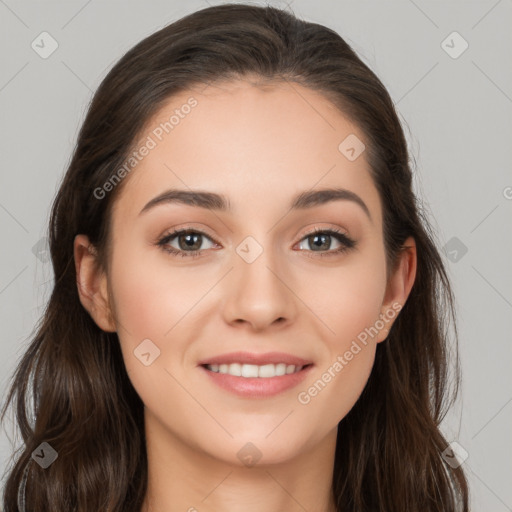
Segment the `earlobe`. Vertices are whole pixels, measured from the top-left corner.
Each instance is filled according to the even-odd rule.
[[[75,237],[74,242],[74,255],[76,274],[77,287],[80,300],[85,309],[87,310],[97,325],[103,330],[107,332],[116,332],[116,327],[114,322],[109,298],[107,276],[99,268],[97,264],[97,255],[94,247],[89,241],[88,236],[80,234]]]
[[[382,307],[381,315],[389,319],[385,326],[378,335],[377,343],[385,340],[390,330],[393,323],[406,302],[415,281],[417,266],[417,258],[415,241],[413,237],[409,237],[403,244],[403,248],[399,256],[400,259],[393,274],[390,279],[387,286],[384,303]]]

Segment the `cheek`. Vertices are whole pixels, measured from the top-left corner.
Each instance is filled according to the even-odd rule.
[[[179,281],[179,276],[168,272],[146,260],[134,250],[129,253],[120,250],[113,260],[111,276],[111,287],[115,302],[116,319],[119,327],[118,334],[126,368],[136,388],[159,389],[158,380],[166,377],[157,369],[164,366],[163,362],[167,356],[165,342],[170,336],[165,336],[186,313],[186,306],[189,301],[182,296],[191,293]],[[149,352],[150,356],[142,356]]]
[[[349,346],[351,341],[359,336],[363,337],[379,318],[386,285],[385,267],[384,260],[371,254],[363,258],[357,255],[350,264],[323,273],[319,273],[306,284],[301,286],[301,293],[306,303],[312,305],[312,309],[319,320],[326,326],[325,333],[325,338],[332,350],[343,351]],[[375,337],[375,331],[371,331]]]
[[[324,315],[322,319],[334,333],[327,331],[323,338],[325,350],[322,362],[312,378],[298,390],[297,400],[310,422],[316,425],[315,429],[320,433],[325,432],[332,428],[344,418],[356,403],[366,384],[371,373],[375,357],[376,345],[375,338],[379,331],[375,326],[381,310],[381,298],[384,288],[383,280],[378,273],[372,274],[347,273],[344,282],[337,291],[329,294],[329,299],[324,301]]]
[[[154,251],[140,250],[124,251],[119,247],[112,264],[111,281],[112,293],[115,299],[115,311],[119,326],[118,335],[126,369],[135,388],[145,402],[151,402],[155,390],[165,390],[177,386],[169,372],[177,375],[188,362],[186,361],[188,344],[202,324],[201,319],[204,314],[204,305],[207,301],[202,299],[212,285],[212,272],[207,270],[202,272],[191,269],[178,269],[166,262],[166,255]]]
[[[178,271],[165,264],[165,256],[157,255],[148,258],[147,254],[138,254],[134,251],[128,255],[120,255],[112,265],[112,289],[115,300],[117,318],[134,339],[149,338],[162,339],[186,314],[207,288],[205,283],[201,283],[198,275],[191,272],[184,272]]]
[[[379,332],[378,328],[386,281],[384,260],[376,252],[352,264],[331,273],[324,282],[316,280],[316,286],[310,289],[308,302],[315,305],[313,309],[327,329],[322,329],[324,333],[323,339],[326,350],[322,365],[311,379],[299,390],[298,401],[308,412],[309,417],[321,418],[322,425],[333,426],[347,414],[356,402],[368,381],[374,362],[376,346],[376,336]]]

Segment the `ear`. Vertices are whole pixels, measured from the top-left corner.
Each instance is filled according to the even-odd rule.
[[[416,245],[414,238],[410,237],[404,242],[399,258],[394,271],[387,284],[384,300],[381,311],[381,317],[385,325],[380,331],[375,342],[379,343],[387,338],[392,325],[398,316],[399,312],[406,302],[415,280],[416,275],[417,263]]]
[[[109,332],[116,332],[116,327],[113,316],[109,298],[107,276],[101,271],[97,261],[97,256],[96,251],[86,235],[78,234],[74,240],[74,256],[77,281],[77,286],[80,300],[85,309],[87,310],[97,325],[103,330]]]

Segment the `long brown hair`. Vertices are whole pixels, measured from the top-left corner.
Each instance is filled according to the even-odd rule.
[[[368,143],[365,154],[383,206],[383,228],[388,275],[393,269],[407,236],[415,238],[418,259],[415,284],[386,341],[378,345],[372,374],[360,398],[339,425],[332,487],[339,512],[451,512],[468,510],[468,487],[462,467],[453,468],[445,463],[441,454],[448,444],[440,431],[440,423],[457,396],[460,378],[453,294],[426,212],[412,190],[412,177],[406,140],[392,101],[383,84],[336,32],[321,25],[297,19],[292,13],[271,7],[228,4],[199,10],[155,32],[126,53],[105,77],[92,99],[66,174],[52,206],[48,237],[55,279],[52,294],[32,340],[16,369],[2,414],[2,421],[9,403],[16,399],[16,417],[24,442],[9,472],[3,497],[3,511],[139,512],[146,492],[147,468],[142,402],[128,379],[116,333],[102,332],[79,301],[73,257],[74,236],[85,233],[97,249],[100,264],[106,272],[112,205],[122,189],[123,181],[100,201],[94,195],[120,168],[145,124],[172,95],[197,85],[251,76],[297,83],[323,94],[363,131]],[[45,441],[59,454],[56,460],[43,471],[31,454]],[[454,325],[455,352],[450,350],[448,325]],[[455,367],[454,387],[450,390],[450,362]]]

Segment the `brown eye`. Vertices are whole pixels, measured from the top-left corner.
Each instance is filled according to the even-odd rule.
[[[320,253],[320,256],[327,256],[341,253],[354,247],[357,244],[344,233],[334,230],[323,230],[316,229],[301,240],[305,240],[310,252],[315,252]],[[338,247],[330,250],[333,240],[341,245]],[[301,241],[300,244],[305,243]]]
[[[200,231],[190,230],[180,230],[169,234],[162,238],[157,244],[165,251],[176,255],[180,255],[184,257],[190,256],[192,257],[197,256],[204,250],[209,247],[203,248],[202,247],[204,239],[208,239],[213,244],[210,237]],[[169,244],[172,242],[177,242],[177,247]]]

